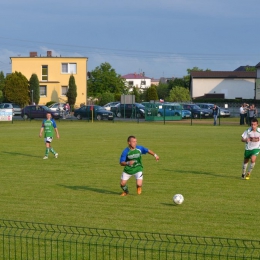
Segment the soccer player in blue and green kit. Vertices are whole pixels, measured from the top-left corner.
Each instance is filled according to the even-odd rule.
[[[142,154],[144,154],[148,153],[155,157],[157,161],[159,160],[159,156],[149,149],[139,145],[137,145],[137,140],[135,136],[129,136],[127,140],[128,144],[128,147],[124,149],[121,155],[120,160],[120,165],[124,167],[123,174],[122,172],[121,178],[121,182],[120,184],[123,191],[122,195],[120,196],[125,196],[129,194],[128,186],[127,185],[127,181],[133,176],[135,176],[137,188],[137,194],[139,194],[140,195],[142,191],[143,175]]]
[[[55,120],[53,119],[52,118],[50,113],[47,113],[46,115],[46,119],[42,121],[42,126],[40,130],[39,137],[42,137],[43,130],[44,132],[44,139],[46,148],[45,153],[45,157],[44,155],[43,159],[48,159],[49,151],[50,151],[54,154],[55,158],[58,158],[58,153],[54,151],[55,150],[51,147],[51,143],[54,135],[54,130],[56,133],[56,135],[59,140],[59,133],[56,124]]]

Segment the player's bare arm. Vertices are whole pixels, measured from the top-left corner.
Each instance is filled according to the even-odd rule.
[[[56,133],[56,137],[59,139],[60,138],[59,133],[57,128],[54,129]]]
[[[41,128],[40,130],[39,137],[42,137],[42,135],[44,128]]]
[[[154,156],[157,161],[159,160],[159,156],[155,153],[153,151],[149,150],[148,153],[153,156]]]

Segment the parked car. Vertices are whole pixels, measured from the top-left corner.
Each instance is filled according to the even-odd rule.
[[[21,112],[21,116],[24,120],[25,119],[31,118],[29,119],[38,118],[46,118],[46,114],[48,113],[52,113],[51,114],[54,119],[58,119],[60,118],[60,114],[58,111],[54,111],[50,110],[47,106],[37,105],[30,105],[25,107],[24,107]]]
[[[92,119],[92,109],[93,111],[93,118],[97,119],[98,120],[105,120],[103,119],[113,120],[114,116],[113,112],[111,112],[107,110],[100,106],[96,105],[90,106],[92,105],[87,105],[89,106],[83,106],[78,109],[74,110],[74,115],[77,119],[81,120],[83,118],[87,118]]]
[[[48,107],[53,111],[63,111],[64,109],[64,107],[66,103],[54,103]]]
[[[230,111],[229,110],[225,108],[219,107],[219,113],[221,117],[230,117]]]
[[[130,117],[137,118],[145,118],[145,106],[139,103],[136,103],[132,104],[121,104],[114,110],[110,110],[115,113],[117,117],[127,117],[132,118]]]
[[[214,104],[210,103],[196,103],[198,106],[204,109],[205,108],[211,110],[210,115],[211,116],[213,116],[213,112],[212,107],[213,109]],[[230,117],[230,111],[228,109],[219,107],[218,106],[219,110],[219,115],[222,117]]]
[[[196,104],[184,103],[185,104],[181,104],[183,108],[183,109],[191,111],[193,119],[194,118],[208,118],[210,115],[208,110],[202,109],[197,105]]]
[[[107,103],[107,104],[103,106],[106,110],[110,111],[112,106],[113,107],[114,107],[120,104],[120,102],[111,102]]]
[[[168,103],[160,105],[158,109],[157,114],[158,117],[163,116],[181,116],[183,118],[190,118],[191,116],[191,111],[183,109],[179,103]]]
[[[213,112],[212,107],[213,109],[214,104],[202,103],[196,103],[196,105],[198,105],[201,109],[206,110],[208,110],[210,118],[211,117],[213,117]]]
[[[142,102],[142,105],[146,106],[145,107],[146,115],[151,116],[157,116],[158,112],[158,109],[161,108],[164,103],[160,102]]]
[[[22,110],[20,106],[20,105],[13,103],[1,103],[0,105],[0,109],[12,109],[13,111],[13,115],[21,115],[21,110]]]

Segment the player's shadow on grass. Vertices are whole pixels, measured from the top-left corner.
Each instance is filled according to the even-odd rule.
[[[234,176],[232,176],[217,174],[209,172],[201,171],[190,171],[186,170],[188,171],[184,170],[175,170],[174,173],[178,173],[185,174],[187,173],[199,175],[206,175],[218,177],[225,178],[234,178]],[[164,171],[166,171],[173,172],[173,171],[168,169],[164,169]]]
[[[17,152],[8,152],[4,151],[6,152],[2,152],[8,154],[16,156],[14,155],[20,155],[30,157],[34,157],[39,158],[39,156],[37,156],[30,154],[21,153]]]
[[[104,194],[114,194],[118,195],[119,194],[118,192],[108,191],[110,190],[101,189],[93,187],[85,186],[69,186],[60,184],[56,184],[59,186],[73,190],[82,190],[91,191]]]

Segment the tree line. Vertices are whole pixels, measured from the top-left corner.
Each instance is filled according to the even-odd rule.
[[[39,80],[37,74],[32,74],[29,80],[20,72],[16,72],[9,74],[5,77],[3,71],[0,71],[0,103],[4,102],[8,102],[15,103],[23,107],[27,105],[32,103],[39,104],[40,100],[40,87]],[[76,102],[77,92],[77,88],[74,76],[72,74],[69,79],[68,86],[69,86],[68,91],[66,95],[68,99],[68,102],[72,108]]]
[[[88,88],[87,92],[88,99],[97,100],[97,103],[102,106],[109,102],[120,101],[121,95],[131,94],[135,96],[136,102],[143,102],[153,100],[162,100],[171,102],[182,101],[190,101],[190,71],[204,71],[196,67],[187,70],[187,75],[182,78],[175,78],[166,82],[166,83],[161,82],[157,85],[152,85],[148,88],[144,90],[134,87],[129,88],[126,83],[125,79],[122,78],[109,63],[105,62],[98,66],[93,70],[87,73],[87,84]],[[0,102],[9,102],[16,103],[22,106],[22,107],[33,102],[37,104],[40,102],[40,86],[37,74],[32,74],[29,80],[20,72],[15,72],[10,74],[5,77],[2,71],[0,73]],[[69,87],[66,96],[71,107],[75,106],[77,94],[77,88],[74,76],[71,74],[68,84]]]
[[[88,78],[87,82],[88,90],[88,98],[94,100],[98,100],[98,104],[102,106],[109,102],[120,101],[121,94],[131,94],[135,96],[136,102],[143,102],[153,100],[158,100],[162,99],[165,101],[173,102],[180,101],[190,101],[190,71],[204,71],[196,67],[191,69],[187,69],[187,75],[182,78],[177,78],[167,81],[167,83],[160,82],[158,86],[152,84],[148,89],[142,90],[136,87],[128,87],[124,79],[118,74],[116,72],[109,63],[103,63],[92,71],[88,73]],[[207,68],[206,71],[210,71]]]

